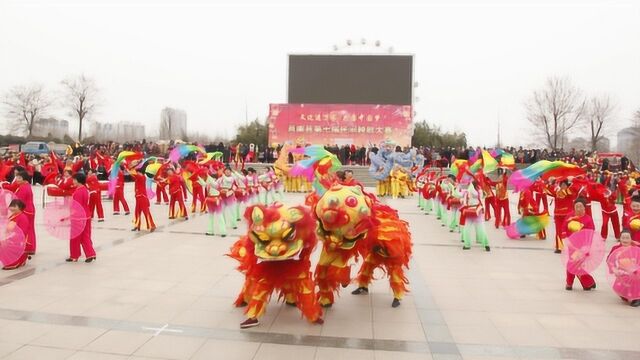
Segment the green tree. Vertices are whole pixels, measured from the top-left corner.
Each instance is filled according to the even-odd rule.
[[[414,133],[412,137],[412,145],[416,147],[421,146],[433,147],[437,148],[444,147],[466,147],[467,143],[465,133],[459,133],[455,132],[451,133],[447,132],[445,133],[437,126],[430,125],[425,119],[416,123],[414,129]]]
[[[263,149],[267,146],[268,138],[268,130],[267,126],[266,121],[261,121],[256,118],[255,120],[245,125],[240,125],[237,129],[237,134],[234,140],[236,143],[249,144],[253,143],[261,149]]]

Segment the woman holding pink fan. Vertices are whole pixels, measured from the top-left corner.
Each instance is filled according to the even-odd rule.
[[[640,248],[632,239],[631,233],[628,229],[624,229],[621,233],[619,244],[613,246],[607,258],[607,262],[609,273],[615,276],[613,287],[614,292],[619,295],[621,299],[633,307],[640,307]]]
[[[572,290],[573,283],[576,276],[577,276],[584,290],[588,291],[596,288],[596,282],[590,274],[600,263],[604,255],[604,242],[595,235],[595,226],[591,215],[586,213],[586,200],[583,198],[577,198],[574,203],[573,209],[573,213],[567,216],[562,226],[561,235],[565,242],[566,250],[563,254],[566,267],[566,290]]]

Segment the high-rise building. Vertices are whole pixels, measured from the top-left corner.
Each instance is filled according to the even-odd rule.
[[[69,132],[69,122],[66,120],[59,120],[51,117],[49,118],[44,118],[35,120],[33,124],[32,131],[32,136],[42,137],[46,137],[50,136],[59,139],[63,139]]]
[[[163,140],[182,140],[186,139],[187,133],[187,113],[183,110],[166,107],[161,112],[160,119],[159,138]]]
[[[638,163],[640,159],[640,127],[630,127],[620,130],[617,134],[617,145],[618,151],[623,153],[627,155],[634,163]]]
[[[142,141],[145,137],[145,126],[140,124],[128,122],[104,123],[95,121],[91,123],[90,134],[94,137],[96,141],[102,142],[113,141],[119,142],[138,141]]]

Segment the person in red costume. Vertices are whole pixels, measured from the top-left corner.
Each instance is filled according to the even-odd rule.
[[[564,223],[567,216],[571,213],[573,204],[577,196],[573,189],[569,187],[569,181],[565,179],[559,183],[559,185],[551,192],[555,200],[554,210],[555,236],[555,253],[561,253],[563,247],[562,226]]]
[[[496,182],[494,182],[488,177],[484,174],[480,174],[481,179],[480,184],[482,191],[484,199],[484,217],[485,221],[491,220],[491,209],[493,208],[495,213],[497,213],[497,205],[495,195],[492,186],[496,186]]]
[[[23,202],[25,206],[23,212],[29,220],[29,226],[28,231],[25,232],[26,242],[26,246],[25,250],[28,255],[34,255],[36,251],[35,213],[35,209],[32,189],[30,183],[30,178],[26,170],[20,170],[16,172],[13,183],[3,185],[3,188],[7,189],[8,188],[13,190],[15,194],[15,197]]]
[[[88,169],[88,175],[86,181],[86,186],[89,191],[89,209],[92,220],[94,216],[97,212],[98,222],[104,222],[104,212],[103,208],[101,192],[100,183],[98,179],[94,169]]]
[[[542,204],[543,213],[549,213],[548,204],[549,206],[546,191],[546,186],[544,180],[539,179],[534,182],[532,186],[532,191],[535,203],[535,211],[539,213]]]
[[[496,192],[495,225],[496,229],[502,226],[507,226],[511,224],[510,209],[509,199],[507,187],[508,176],[505,171],[501,177],[500,181],[496,182]]]
[[[66,197],[67,196],[71,196],[74,190],[74,188],[73,173],[71,169],[67,169],[63,171],[63,175],[61,179],[58,181],[57,186],[62,190]]]
[[[615,203],[615,193],[605,186],[597,183],[589,183],[589,192],[591,200],[599,203],[601,207],[602,219],[601,235],[603,239],[606,239],[608,235],[609,222],[611,222],[614,232],[615,239],[619,239],[621,231],[620,226],[620,220],[616,204]]]
[[[156,183],[156,205],[160,205],[163,201],[167,206],[169,203],[169,198],[166,190],[167,184],[166,179],[162,178],[163,177],[158,176],[155,181]]]
[[[361,185],[361,183],[357,181],[353,177],[353,171],[351,170],[345,170],[343,171],[337,171],[335,181],[340,184],[343,185],[348,186],[352,186]]]
[[[75,189],[73,193],[72,198],[75,203],[79,204],[80,208],[76,209],[72,208],[71,218],[70,219],[72,228],[83,228],[80,233],[70,239],[70,256],[65,260],[68,262],[77,262],[83,250],[86,258],[85,262],[90,263],[96,260],[96,253],[92,245],[91,232],[91,220],[89,216],[89,192],[85,185],[86,183],[86,176],[82,173],[77,173],[73,176]]]
[[[628,180],[628,176],[624,175],[619,177],[616,184],[618,193],[619,193],[623,203],[624,211],[630,211],[629,207],[631,203],[631,197],[629,193]]]
[[[587,201],[582,198],[577,198],[574,203],[573,208],[573,213],[568,215],[562,225],[562,238],[566,239],[572,234],[579,231],[588,229],[595,230],[595,226],[591,215],[586,213],[586,207]],[[588,274],[578,275],[578,278],[584,290],[588,291],[596,288],[596,283],[592,276]],[[566,290],[572,290],[573,283],[576,275],[572,274],[567,271],[566,274]]]
[[[113,196],[113,215],[120,215],[120,204],[122,204],[126,215],[130,215],[130,210],[127,202],[124,195],[124,190],[125,184],[123,171],[119,171],[117,177],[114,195]]]
[[[134,215],[134,227],[131,231],[140,231],[141,228],[142,214],[145,218],[146,228],[151,232],[155,231],[156,227],[152,216],[150,212],[150,202],[147,193],[146,183],[147,179],[144,170],[138,171],[134,170],[130,170],[130,174],[134,179],[135,204]]]
[[[30,221],[26,214],[24,213],[25,205],[21,200],[13,199],[8,206],[9,214],[7,227],[15,227],[19,229],[19,231],[16,236],[26,236],[30,229]],[[21,256],[14,262],[3,267],[3,270],[13,270],[26,265],[29,256],[25,250]],[[8,229],[7,236],[11,233]]]
[[[591,196],[589,191],[589,187],[590,183],[589,180],[582,176],[580,176],[573,179],[571,186],[573,190],[576,195],[576,198],[583,198],[585,201],[585,210],[588,215],[592,216],[591,203]]]
[[[611,249],[607,257],[606,263],[608,264],[610,273],[616,274],[616,278],[620,275],[617,275],[613,267],[616,265],[610,263],[610,257],[620,248],[624,247],[628,247],[639,246],[632,239],[630,231],[628,229],[624,229],[621,233],[620,239],[618,244],[614,245]],[[623,301],[627,302],[630,306],[635,307],[640,306],[640,299],[629,299],[625,297],[620,296]],[[626,288],[628,285],[627,281],[623,280],[620,283],[617,278],[613,284],[614,292],[616,288]]]
[[[206,206],[204,194],[204,189],[200,181],[201,173],[199,168],[197,172],[196,170],[189,178],[191,182],[192,186],[192,196],[191,213],[195,213],[197,209],[202,213],[206,212]],[[198,202],[200,202],[200,206],[198,208]]]
[[[623,228],[631,230],[630,231],[632,239],[636,245],[640,246],[640,196],[636,196],[631,197],[629,209],[631,210],[625,212],[625,215],[623,219]]]
[[[518,205],[518,213],[523,216],[536,216],[541,214],[537,210],[537,206],[531,188],[528,188],[520,193]],[[537,237],[540,240],[546,240],[546,229],[542,229],[542,230],[538,232]],[[524,238],[524,235],[520,237]]]
[[[182,217],[186,220],[188,220],[188,216],[184,200],[186,196],[186,188],[183,180],[179,175],[175,173],[173,169],[167,169],[167,179],[169,190],[170,201],[169,212],[169,219],[174,219],[177,217]],[[178,209],[176,209],[176,202],[178,205]]]

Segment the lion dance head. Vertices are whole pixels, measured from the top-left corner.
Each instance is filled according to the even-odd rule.
[[[328,189],[322,196],[318,198],[314,207],[315,215],[319,221],[320,229],[325,244],[328,248],[333,250],[337,249],[348,250],[354,249],[358,241],[365,237],[368,230],[372,227],[374,220],[371,207],[372,201],[369,196],[365,194],[360,186],[346,186],[337,184]]]
[[[248,237],[253,244],[254,254],[259,261],[272,261],[295,260],[308,258],[317,243],[317,239],[315,235],[315,221],[307,208],[301,206],[293,207],[287,207],[280,204],[274,204],[269,206],[257,205],[246,208],[245,218],[248,222]]]

